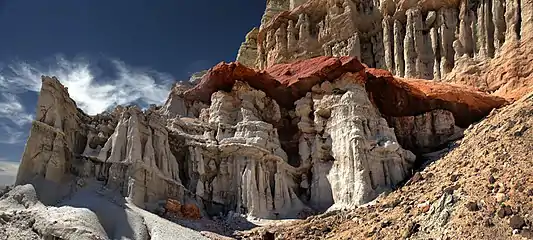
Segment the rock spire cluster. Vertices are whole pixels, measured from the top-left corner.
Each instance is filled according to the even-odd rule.
[[[530,33],[532,4],[527,1],[513,0],[508,1],[494,0],[399,1],[395,0],[372,1],[348,0],[334,0],[280,1],[269,1],[259,32],[255,33],[257,45],[253,50],[248,47],[240,48],[250,52],[245,56],[236,58],[248,66],[264,69],[279,63],[287,63],[300,59],[306,59],[322,55],[327,56],[351,56],[356,57],[369,66],[388,70],[399,77],[429,79],[445,79],[463,57],[484,61],[496,57],[506,42],[514,43]],[[256,55],[255,60],[246,56]]]
[[[276,65],[264,71],[257,71],[238,63],[222,63],[209,70],[196,85],[175,85],[165,105],[142,110],[135,106],[119,107],[110,112],[90,117],[78,109],[57,78],[44,77],[36,115],[17,178],[17,185],[32,183],[41,201],[50,205],[84,189],[86,185],[95,181],[119,193],[137,206],[154,211],[169,198],[182,203],[192,202],[207,216],[233,212],[261,218],[291,218],[330,208],[352,208],[370,201],[383,191],[391,190],[409,176],[416,159],[415,153],[432,150],[460,133],[460,129],[481,118],[494,108],[506,103],[504,99],[450,85],[400,79],[383,70],[366,68],[354,57],[319,57],[290,64]],[[59,189],[58,193],[50,194],[49,187]]]
[[[97,194],[93,202],[119,206],[131,224],[140,226],[131,239],[147,239],[160,233],[151,230],[144,210],[167,216],[171,214],[193,218],[237,215],[267,219],[300,218],[329,210],[352,209],[372,201],[382,193],[391,191],[404,183],[422,161],[421,156],[438,151],[451,142],[463,136],[464,129],[531,90],[533,79],[532,49],[526,43],[533,38],[533,2],[521,0],[269,0],[260,26],[250,31],[239,49],[236,62],[219,64],[210,69],[193,75],[189,81],[176,82],[163,105],[142,109],[136,106],[118,106],[114,109],[94,116],[85,114],[70,97],[67,89],[54,77],[43,76],[35,117],[21,162],[16,182],[19,186],[0,199],[0,214],[4,202],[23,210],[9,214],[35,215],[33,220],[44,223],[28,233],[49,237],[64,237],[69,235],[52,227],[57,221],[78,223],[72,219],[58,217],[63,212],[71,212],[76,216],[98,224],[83,226],[70,236],[119,236],[124,229],[109,218],[107,211],[92,205],[85,211],[67,208],[91,191]],[[49,213],[55,217],[48,219],[34,212]]]

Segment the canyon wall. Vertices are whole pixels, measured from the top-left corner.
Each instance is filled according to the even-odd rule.
[[[371,201],[382,192],[392,190],[409,176],[416,161],[415,153],[431,151],[448,142],[464,127],[488,114],[493,108],[506,104],[505,100],[465,88],[439,83],[414,81],[395,78],[387,71],[366,68],[355,58],[320,57],[290,64],[278,64],[264,71],[257,71],[238,63],[221,63],[192,81],[175,84],[164,106],[151,106],[143,110],[135,106],[118,106],[114,110],[93,116],[85,115],[69,97],[67,89],[55,78],[44,77],[36,114],[17,177],[17,185],[32,184],[40,200],[47,205],[57,203],[94,184],[125,197],[131,203],[151,211],[161,210],[169,199],[180,204],[194,204],[201,215],[212,216],[233,213],[269,219],[302,217],[329,209],[352,208]]]
[[[381,193],[393,189],[411,175],[412,168],[421,162],[416,156],[438,150],[450,142],[462,136],[462,130],[487,115],[491,110],[508,103],[505,99],[478,92],[474,88],[408,78],[464,81],[476,86],[483,76],[474,81],[460,77],[472,70],[467,63],[481,63],[493,66],[515,46],[528,37],[532,5],[524,1],[437,1],[269,0],[260,27],[249,32],[237,55],[237,63],[220,63],[208,71],[196,74],[188,81],[176,83],[163,106],[151,106],[143,110],[135,106],[119,107],[99,115],[89,116],[78,108],[58,79],[44,77],[36,114],[17,178],[17,185],[33,184],[40,199],[46,204],[57,202],[94,183],[121,194],[133,204],[152,211],[163,208],[166,201],[195,205],[201,214],[209,216],[233,213],[270,219],[300,217],[330,209],[352,208],[371,201]],[[57,193],[48,191],[52,187],[58,189]]]
[[[54,203],[75,192],[94,180],[102,181],[103,185],[120,193],[129,198],[140,207],[146,207],[144,203],[150,203],[170,197],[183,200],[183,190],[178,174],[178,165],[170,150],[168,142],[168,133],[165,127],[167,121],[152,109],[143,112],[138,107],[117,107],[114,111],[93,116],[89,116],[83,113],[69,96],[66,88],[61,85],[58,79],[43,76],[41,92],[38,101],[36,119],[33,123],[21,162],[16,181],[16,185],[33,184],[42,202],[46,204]],[[52,188],[58,191],[48,191]]]
[[[454,68],[461,68],[474,62],[483,62],[499,56],[505,43],[513,44],[531,34],[533,4],[525,0],[479,0],[453,0],[439,1],[429,0],[411,1],[389,0],[331,0],[283,1],[269,1],[257,37],[257,56],[253,66],[250,59],[236,58],[249,66],[265,69],[275,64],[321,56],[354,56],[370,67],[385,69],[400,77],[427,79],[447,79]]]

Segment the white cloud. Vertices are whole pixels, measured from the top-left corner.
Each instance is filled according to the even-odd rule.
[[[39,92],[41,84],[40,75],[56,76],[61,83],[67,87],[71,98],[75,100],[79,107],[87,113],[91,115],[99,113],[117,105],[123,105],[133,103],[137,103],[142,105],[159,104],[166,99],[173,80],[171,76],[151,70],[136,68],[127,65],[123,62],[118,60],[111,60],[109,62],[114,71],[115,77],[110,77],[100,76],[100,70],[96,66],[86,59],[78,59],[71,61],[61,57],[57,57],[55,62],[49,66],[45,67],[36,64],[20,63],[9,65],[10,74],[0,76],[0,91],[7,91],[11,93],[16,93],[28,91]]]
[[[1,134],[0,139],[0,143],[5,144],[16,144],[21,143],[25,141],[27,136],[27,134],[26,136],[27,130],[22,128],[23,127],[12,127],[7,124],[1,122],[0,127],[0,132]]]
[[[18,169],[19,165],[19,164],[15,162],[11,162],[4,159],[0,158],[0,187],[1,187],[9,185],[14,184]]]
[[[17,96],[11,93],[3,92],[0,95],[0,118],[11,120],[15,125],[22,126],[26,124],[31,122],[33,118],[32,114],[27,113],[24,107],[21,103]]]
[[[98,67],[101,62],[91,61],[81,58],[71,60],[61,57],[57,57],[47,64],[20,62],[0,66],[0,144],[14,144],[23,142],[27,136],[27,126],[34,118],[34,105],[24,105],[20,98],[20,94],[29,92],[38,93],[41,87],[41,76],[44,75],[57,77],[63,85],[67,87],[71,98],[76,102],[78,106],[88,114],[93,115],[112,108],[117,105],[137,104],[145,107],[150,104],[162,104],[166,98],[174,80],[170,75],[147,69],[137,68],[130,66],[119,60],[105,60],[105,68],[110,67],[111,71],[105,72]]]

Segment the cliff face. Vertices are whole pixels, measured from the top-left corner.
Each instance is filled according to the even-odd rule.
[[[17,177],[16,185],[34,184],[37,192],[44,203],[54,203],[84,187],[85,183],[100,179],[104,185],[118,191],[125,196],[130,197],[135,204],[144,207],[146,202],[152,202],[169,197],[183,199],[183,191],[178,174],[178,165],[170,150],[165,119],[151,109],[144,112],[135,107],[117,108],[112,112],[89,117],[78,109],[66,90],[56,78],[42,77],[43,84],[38,102],[37,112],[23,156]],[[46,189],[52,187],[58,189],[60,193],[52,193]]]
[[[435,0],[269,0],[260,27],[249,32],[233,63],[220,63],[207,71],[196,74],[187,82],[175,83],[165,104],[143,110],[134,106],[119,106],[111,111],[89,117],[78,108],[58,79],[43,76],[37,111],[21,162],[16,184],[20,186],[0,199],[0,213],[6,212],[2,204],[9,203],[22,211],[8,214],[33,216],[26,229],[28,234],[75,239],[85,233],[105,239],[121,237],[128,226],[116,225],[116,218],[110,218],[106,208],[128,212],[124,222],[136,224],[131,239],[148,239],[148,235],[160,234],[153,225],[143,223],[148,219],[130,211],[139,207],[168,217],[179,216],[189,218],[239,215],[271,219],[303,217],[328,210],[352,209],[372,201],[381,194],[395,189],[412,176],[409,187],[420,175],[413,176],[413,170],[425,160],[421,157],[435,156],[435,151],[448,150],[448,145],[463,136],[463,130],[487,116],[493,109],[501,107],[531,91],[533,60],[531,50],[533,4],[524,0],[439,1]],[[115,196],[109,201],[91,199],[84,212],[60,206],[74,205],[89,192]],[[65,211],[97,224],[82,225],[71,235],[54,226],[59,220],[67,226],[80,225],[76,219],[60,217]],[[42,222],[34,228],[32,221]],[[17,226],[19,220],[8,223]]]
[[[136,107],[117,107],[114,111],[89,117],[77,108],[57,79],[44,77],[37,115],[24,154],[16,184],[33,184],[41,201],[51,205],[82,190],[95,182],[127,198],[131,203],[149,210],[157,210],[168,198],[182,204],[194,203],[205,216],[232,212],[263,218],[282,218],[303,216],[330,208],[352,208],[370,201],[384,191],[391,190],[409,176],[417,158],[411,151],[427,153],[454,138],[461,131],[456,125],[464,127],[486,115],[492,109],[507,103],[503,99],[456,86],[396,78],[386,71],[367,68],[354,58],[346,57],[340,58],[321,57],[290,64],[275,65],[264,71],[256,71],[238,63],[220,64],[209,70],[195,86],[188,83],[175,85],[164,107],[153,106],[143,111]],[[53,194],[46,190],[52,186],[62,191]]]
[[[491,0],[476,1],[460,0],[434,1],[430,0],[408,1],[400,0],[367,1],[353,0],[320,0],[286,1],[270,1],[257,36],[257,56],[254,67],[264,69],[275,64],[291,62],[300,59],[306,59],[318,56],[355,56],[368,66],[388,70],[395,75],[401,77],[455,81],[458,75],[454,72],[476,72],[472,65],[488,62],[492,59],[510,58],[499,55],[512,54],[517,47],[522,51],[530,50],[518,47],[521,43],[526,44],[531,35],[533,5],[529,1],[511,0],[513,1]],[[479,78],[490,78],[489,85],[501,87],[501,76],[487,75]],[[488,67],[487,72],[502,64],[495,63],[488,66],[477,66],[477,72]],[[462,81],[478,86],[484,81],[475,79]],[[242,61],[248,65],[251,61],[247,59]],[[467,78],[466,74],[462,74],[460,78]],[[521,78],[514,73],[513,78]],[[500,63],[507,60],[496,60]]]

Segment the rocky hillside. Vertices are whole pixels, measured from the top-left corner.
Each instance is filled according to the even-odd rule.
[[[411,177],[404,186],[388,194],[384,194],[371,203],[352,211],[340,211],[332,212],[284,225],[273,226],[244,233],[243,236],[253,239],[260,239],[270,233],[278,239],[400,239],[533,239],[531,227],[533,222],[533,188],[530,184],[533,180],[533,170],[531,166],[533,143],[533,92],[511,105],[494,111],[482,121],[473,125],[466,130],[465,137],[439,152],[428,156],[437,160],[428,162],[425,168]]]
[[[320,238],[361,239],[434,238],[506,238],[512,235],[529,237],[531,197],[527,184],[532,175],[527,168],[531,145],[530,60],[528,42],[533,4],[523,0],[504,1],[437,1],[269,0],[260,26],[247,35],[235,63],[220,63],[207,71],[194,75],[189,82],[176,82],[163,105],[141,109],[135,106],[119,106],[111,111],[90,117],[80,110],[58,78],[43,76],[36,114],[21,162],[15,188],[0,197],[0,239],[200,239],[217,234],[236,237],[293,239]],[[275,222],[266,229],[259,228],[234,235],[233,230],[244,230],[266,221]],[[278,225],[281,219],[304,219],[291,224]]]

